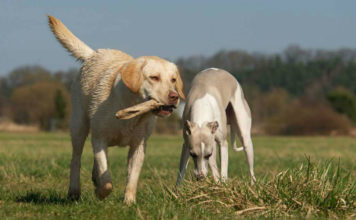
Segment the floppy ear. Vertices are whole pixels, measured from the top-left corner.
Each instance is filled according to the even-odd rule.
[[[183,91],[183,82],[178,71],[177,72],[177,78],[176,85],[177,91],[180,97],[180,98],[185,99],[185,97]]]
[[[214,134],[219,126],[219,123],[216,121],[212,121],[214,122],[209,122],[207,123],[207,127],[210,129],[212,134]]]
[[[197,125],[193,122],[188,121],[190,120],[186,120],[184,126],[186,129],[186,133],[187,135],[191,135],[192,131],[196,126]]]
[[[134,60],[123,66],[120,70],[121,76],[121,78],[123,82],[130,91],[134,93],[138,93],[141,87],[143,78],[142,70],[146,63],[142,60]]]

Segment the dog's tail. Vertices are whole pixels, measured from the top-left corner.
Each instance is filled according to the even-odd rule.
[[[233,128],[233,126],[230,126],[230,137],[233,151],[237,152],[245,150],[244,149],[244,147],[243,146],[239,147],[237,147],[236,140],[235,132],[236,132]]]
[[[64,47],[71,53],[71,55],[81,61],[84,61],[90,57],[96,52],[88,46],[83,42],[77,38],[74,34],[72,34],[62,22],[53,16],[47,15],[48,17],[48,22],[51,29],[57,39],[62,45]]]
[[[235,126],[231,124],[230,127],[230,137],[232,148],[232,150],[236,152],[245,150],[245,148],[243,146],[239,147],[237,147],[236,142],[236,131],[234,127],[235,127]]]
[[[236,117],[235,114],[235,112],[231,104],[230,103],[226,109],[226,113],[228,124],[230,124],[230,135],[231,143],[233,151],[237,152],[239,151],[243,151],[244,149],[244,147],[243,146],[239,147],[237,147],[236,140],[236,135],[239,130]]]

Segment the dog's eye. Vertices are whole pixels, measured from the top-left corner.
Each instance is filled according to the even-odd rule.
[[[205,159],[209,159],[211,157],[212,153],[210,154],[209,154],[204,157]]]
[[[193,158],[197,158],[197,154],[193,153],[190,153],[190,154]]]
[[[150,76],[150,79],[156,82],[157,82],[161,79],[157,76]]]
[[[170,80],[172,81],[170,82],[175,83],[176,81],[176,79],[174,78]]]

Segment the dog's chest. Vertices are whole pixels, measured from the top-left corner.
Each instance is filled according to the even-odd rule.
[[[155,121],[153,116],[150,117],[144,120],[139,120],[126,123],[120,123],[120,120],[116,126],[112,127],[111,132],[107,133],[108,134],[107,139],[109,147],[110,146],[121,146],[134,145],[140,142],[144,139],[148,139],[148,138],[152,133]]]

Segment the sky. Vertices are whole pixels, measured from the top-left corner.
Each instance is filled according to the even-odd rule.
[[[94,49],[103,48],[119,49],[136,57],[147,55],[156,55],[173,61],[181,56],[202,55],[209,56],[220,50],[244,50],[250,52],[275,53],[283,51],[288,45],[296,44],[304,48],[325,49],[351,48],[356,50],[356,1],[348,0],[301,0],[297,1],[285,0],[221,0],[217,1],[203,0],[190,1],[186,0],[175,1],[165,0],[135,1],[120,1],[116,0],[100,1],[89,0],[85,1],[61,0],[0,0],[0,76],[4,76],[17,67],[28,65],[40,65],[51,71],[67,70],[74,67],[79,67],[80,63],[70,56],[58,43],[48,28],[46,14],[54,16],[61,20],[77,37]]]

